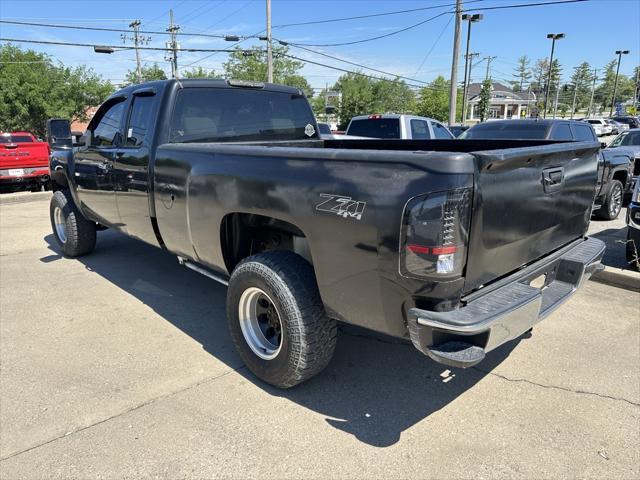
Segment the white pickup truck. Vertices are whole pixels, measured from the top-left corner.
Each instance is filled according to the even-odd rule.
[[[355,136],[372,138],[414,140],[445,139],[454,139],[455,137],[445,125],[438,121],[430,118],[412,115],[396,114],[375,114],[373,115],[364,115],[353,117],[349,124],[345,133],[348,136]]]

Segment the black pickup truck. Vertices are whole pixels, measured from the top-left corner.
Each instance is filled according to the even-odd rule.
[[[598,143],[506,140],[321,140],[309,103],[299,89],[269,84],[215,80],[171,80],[128,87],[112,95],[97,111],[79,145],[55,151],[50,161],[55,190],[50,209],[52,228],[62,253],[71,257],[92,252],[99,228],[112,228],[173,253],[182,264],[227,285],[227,317],[232,338],[244,362],[260,379],[279,387],[290,387],[320,372],[330,362],[336,343],[337,320],[413,341],[416,348],[438,362],[460,368],[475,365],[492,349],[523,334],[568,298],[593,273],[599,270],[605,244],[586,236],[597,178]]]

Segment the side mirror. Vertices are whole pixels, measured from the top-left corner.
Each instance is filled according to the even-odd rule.
[[[606,148],[607,147],[607,143],[605,142],[601,142],[600,145],[602,149]]]
[[[72,138],[70,126],[70,121],[66,119],[49,119],[46,125],[47,141],[51,147],[72,147]]]

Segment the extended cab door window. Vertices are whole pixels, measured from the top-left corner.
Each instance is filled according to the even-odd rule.
[[[582,125],[573,123],[571,127],[573,129],[574,137],[575,141],[595,141],[596,137],[594,132],[592,128],[588,125]]]
[[[411,131],[411,139],[429,139],[431,138],[427,122],[423,120],[411,119],[410,123]]]

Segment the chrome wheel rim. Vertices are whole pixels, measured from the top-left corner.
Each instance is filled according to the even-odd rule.
[[[282,347],[282,325],[279,312],[270,297],[262,290],[256,287],[250,287],[242,293],[239,303],[239,318],[241,330],[248,345],[255,354],[264,360],[271,360],[278,355]]]
[[[622,205],[622,189],[617,184],[612,193],[610,207],[610,212],[611,216],[616,216],[621,209]]]
[[[66,232],[66,223],[61,207],[55,207],[54,212],[54,225],[57,237],[62,243],[66,243],[67,239]]]

